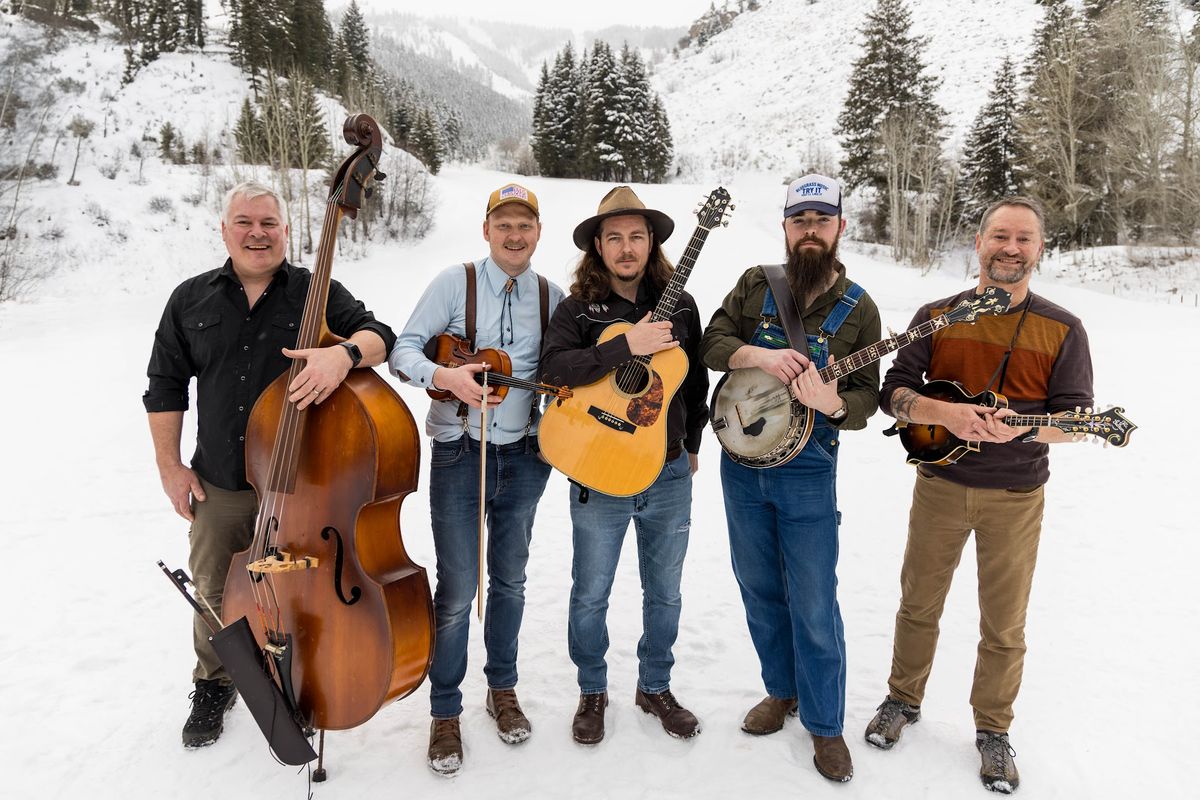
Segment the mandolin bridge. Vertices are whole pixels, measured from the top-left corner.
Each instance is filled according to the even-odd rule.
[[[590,406],[587,413],[602,424],[621,432],[632,434],[636,431],[636,427],[631,422],[595,406]]]

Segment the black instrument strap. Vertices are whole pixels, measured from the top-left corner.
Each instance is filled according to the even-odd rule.
[[[996,370],[988,381],[987,390],[991,391],[992,385],[999,376],[999,383],[994,391],[998,394],[1002,394],[1008,364],[1016,342],[1029,310],[1032,299],[1032,292],[1029,292],[1009,346]]]
[[[466,281],[465,306],[465,337],[471,350],[475,351],[476,327],[476,306],[477,302],[476,283],[476,270],[473,262],[464,262]]]
[[[793,348],[808,355],[807,338],[798,307],[782,265],[763,265],[762,269],[768,281],[776,302],[776,306],[782,325]]]

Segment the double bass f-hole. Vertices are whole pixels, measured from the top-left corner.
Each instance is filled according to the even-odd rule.
[[[360,599],[362,592],[358,586],[351,587],[349,600],[343,591],[342,581],[344,561],[344,549],[341,534],[334,528],[330,526],[323,529],[320,535],[324,540],[329,541],[332,534],[335,540],[334,544],[335,550],[335,564],[333,578],[336,592],[341,602],[348,606],[352,605]]]

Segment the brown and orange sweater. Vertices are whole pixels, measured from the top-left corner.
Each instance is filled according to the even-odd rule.
[[[883,383],[879,407],[890,416],[892,395],[898,387],[918,389],[926,382],[936,380],[957,380],[970,395],[990,388],[1008,398],[1009,407],[1021,414],[1045,414],[1091,406],[1093,373],[1087,335],[1080,320],[1056,304],[1030,293],[1028,313],[1013,347],[1002,386],[988,386],[1012,340],[1025,307],[1025,301],[1001,316],[983,316],[974,324],[958,324],[943,329],[900,350]],[[1017,439],[1005,444],[982,443],[980,452],[967,455],[955,464],[925,467],[934,474],[960,484],[980,488],[1011,488],[1044,484],[1049,478],[1048,444]],[[914,315],[910,329],[948,310],[976,292],[971,290],[925,305]]]

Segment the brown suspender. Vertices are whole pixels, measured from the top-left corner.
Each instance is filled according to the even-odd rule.
[[[793,349],[808,354],[807,338],[795,297],[789,286],[783,265],[763,265],[762,268],[776,301],[776,307],[781,322]]]

